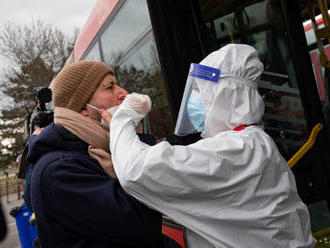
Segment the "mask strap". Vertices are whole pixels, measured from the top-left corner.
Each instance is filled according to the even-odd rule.
[[[98,111],[100,109],[98,108],[93,105],[87,103],[86,105],[93,109]]]

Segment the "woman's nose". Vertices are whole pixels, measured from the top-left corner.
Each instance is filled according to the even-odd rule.
[[[126,95],[128,95],[128,92],[124,89],[118,86],[119,90],[118,99],[122,101],[123,101]]]

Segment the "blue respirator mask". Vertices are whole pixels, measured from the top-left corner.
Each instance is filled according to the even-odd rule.
[[[185,89],[182,100],[178,117],[174,133],[179,136],[183,136],[203,131],[205,123],[205,112],[203,104],[199,91],[199,87],[206,83],[218,83],[220,75],[220,71],[218,69],[198,64],[191,64],[189,73]]]
[[[193,91],[189,98],[188,102],[187,103],[187,114],[191,124],[197,132],[201,132],[204,128],[205,120],[205,114],[204,107],[202,101],[200,97],[196,91]]]

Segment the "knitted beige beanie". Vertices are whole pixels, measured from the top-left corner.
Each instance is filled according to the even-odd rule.
[[[53,103],[55,107],[61,107],[70,109],[79,113],[86,104],[102,81],[106,75],[113,74],[113,70],[109,67],[103,63],[94,61],[82,61],[70,65],[62,69],[55,79],[54,86],[52,92],[52,97]]]

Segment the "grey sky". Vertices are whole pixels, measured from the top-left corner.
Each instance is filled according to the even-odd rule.
[[[69,35],[76,29],[81,30],[93,8],[97,0],[58,0],[54,1],[46,0],[0,0],[0,33],[5,24],[9,22],[20,24],[28,23],[35,19],[40,19],[47,23],[54,25]],[[0,109],[9,104],[8,99],[4,99],[0,88]],[[4,58],[0,56],[0,80],[2,77],[2,68],[9,62],[4,60]]]
[[[0,29],[7,21],[19,23],[28,22],[34,19],[41,19],[56,26],[67,33],[72,32],[76,28],[81,28],[87,19],[89,14],[92,10],[96,1],[97,0],[58,0],[54,1],[44,0],[0,0]]]

